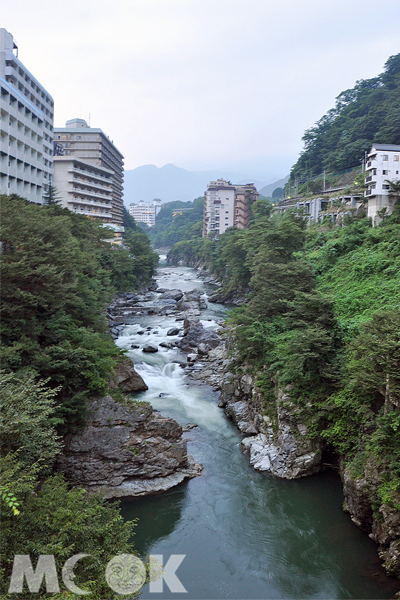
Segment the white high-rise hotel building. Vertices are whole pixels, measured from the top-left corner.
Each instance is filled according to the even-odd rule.
[[[18,59],[18,49],[12,35],[3,28],[0,28],[0,136],[0,193],[10,194],[14,193],[37,203],[42,203],[46,187],[51,181],[53,170],[53,124],[54,104],[53,99],[45,89]]]

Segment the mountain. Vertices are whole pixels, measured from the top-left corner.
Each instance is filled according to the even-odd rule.
[[[254,183],[259,190],[272,180],[267,173],[264,181],[257,181],[244,172],[237,172],[221,169],[216,169],[204,171],[189,171],[171,164],[159,168],[154,165],[144,165],[132,170],[125,171],[124,194],[124,200],[127,207],[132,202],[136,203],[140,200],[149,201],[159,197],[163,202],[169,202],[177,200],[184,201],[191,201],[195,198],[203,195],[210,181],[222,178],[237,184]]]
[[[274,183],[269,184],[258,190],[261,195],[270,197],[272,193],[275,189],[279,187],[284,188],[285,184],[287,183],[289,179],[289,175],[288,175],[284,178],[279,180],[274,182]]]
[[[321,174],[324,170],[331,173],[340,173],[348,169],[359,166],[365,155],[370,149],[373,143],[400,145],[400,53],[389,58],[385,65],[383,74],[371,79],[357,81],[353,88],[343,91],[337,96],[335,107],[331,109],[312,127],[306,131],[303,137],[304,150],[290,172],[293,181],[296,177],[301,180]]]

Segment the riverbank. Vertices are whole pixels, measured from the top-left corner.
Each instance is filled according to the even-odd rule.
[[[379,471],[376,465],[371,461],[367,476],[356,476],[346,464],[343,457],[334,453],[320,439],[310,439],[307,424],[302,421],[299,411],[291,397],[292,386],[288,386],[284,389],[275,388],[275,406],[266,411],[263,399],[263,391],[257,386],[257,380],[263,373],[255,374],[251,364],[242,366],[239,370],[224,344],[208,354],[206,365],[191,375],[197,381],[206,381],[221,393],[219,406],[223,408],[226,414],[235,424],[244,436],[241,443],[244,452],[248,455],[250,463],[256,470],[289,480],[301,477],[308,477],[326,469],[333,469],[340,474],[344,496],[343,510],[348,512],[354,524],[367,534],[376,544],[378,554],[386,571],[400,579],[400,512],[395,508],[386,504],[381,505],[378,510],[373,509],[373,500],[376,488],[380,482]],[[234,344],[229,333],[227,339],[230,346]]]

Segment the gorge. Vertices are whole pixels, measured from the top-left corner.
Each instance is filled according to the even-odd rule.
[[[190,429],[184,433],[189,452],[204,468],[202,474],[161,494],[123,500],[122,508],[125,518],[138,518],[134,545],[140,554],[162,554],[165,562],[172,553],[187,555],[177,573],[191,598],[250,598],[317,597],[390,598],[398,589],[398,581],[388,577],[380,565],[375,544],[351,522],[349,515],[342,511],[343,495],[339,475],[330,469],[314,476],[288,481],[255,471],[241,448],[241,435],[219,406],[219,394],[196,377],[201,367],[196,360],[191,366],[181,367],[187,360],[178,348],[170,346],[182,339],[179,335],[166,335],[173,328],[179,327],[181,335],[183,321],[176,321],[177,315],[166,307],[163,314],[140,314],[127,317],[116,341],[118,346],[125,349],[149,388],[134,398],[148,403],[165,418],[173,418],[184,428],[190,423]],[[159,270],[158,281],[161,288],[180,289],[185,293],[198,287],[203,295],[209,289],[192,269],[184,267],[164,267]],[[216,304],[209,304],[199,315],[205,330],[216,330],[226,308]],[[158,347],[158,352],[142,353],[144,343]],[[164,588],[164,598],[175,597]],[[148,296],[149,305],[160,296]],[[145,588],[142,598],[151,598]]]

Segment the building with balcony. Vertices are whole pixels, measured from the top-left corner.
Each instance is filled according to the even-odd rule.
[[[396,199],[389,194],[390,186],[389,182],[393,182],[400,181],[400,145],[380,144],[374,144],[368,154],[365,173],[365,181],[368,186],[365,195],[368,200],[368,217],[371,217],[374,224],[380,221],[379,211],[385,208],[388,215],[392,213]]]
[[[18,57],[18,47],[11,34],[5,28],[0,28],[0,165],[0,193],[16,194],[36,203],[42,204],[47,187],[51,182],[53,171],[53,123],[54,105],[53,98],[20,61]]]
[[[123,156],[100,128],[92,128],[82,119],[74,119],[67,122],[65,128],[54,128],[54,142],[57,149],[57,153],[65,157],[71,157],[83,160],[91,165],[102,167],[112,172],[111,191],[111,208],[112,222],[118,225],[122,225],[123,221]]]
[[[219,235],[223,233],[230,227],[235,226],[239,228],[247,228],[250,216],[250,207],[252,202],[258,199],[258,193],[253,183],[242,185],[234,185],[219,178],[217,181],[211,181],[207,188],[205,195],[203,225],[203,237],[209,234]]]
[[[54,184],[62,205],[72,211],[106,223],[113,223],[112,207],[113,171],[90,163],[72,156],[54,156]]]
[[[129,214],[134,218],[136,222],[141,222],[145,223],[150,227],[155,224],[155,219],[161,209],[161,199],[154,199],[152,204],[141,200],[137,203],[131,203],[129,206]]]

